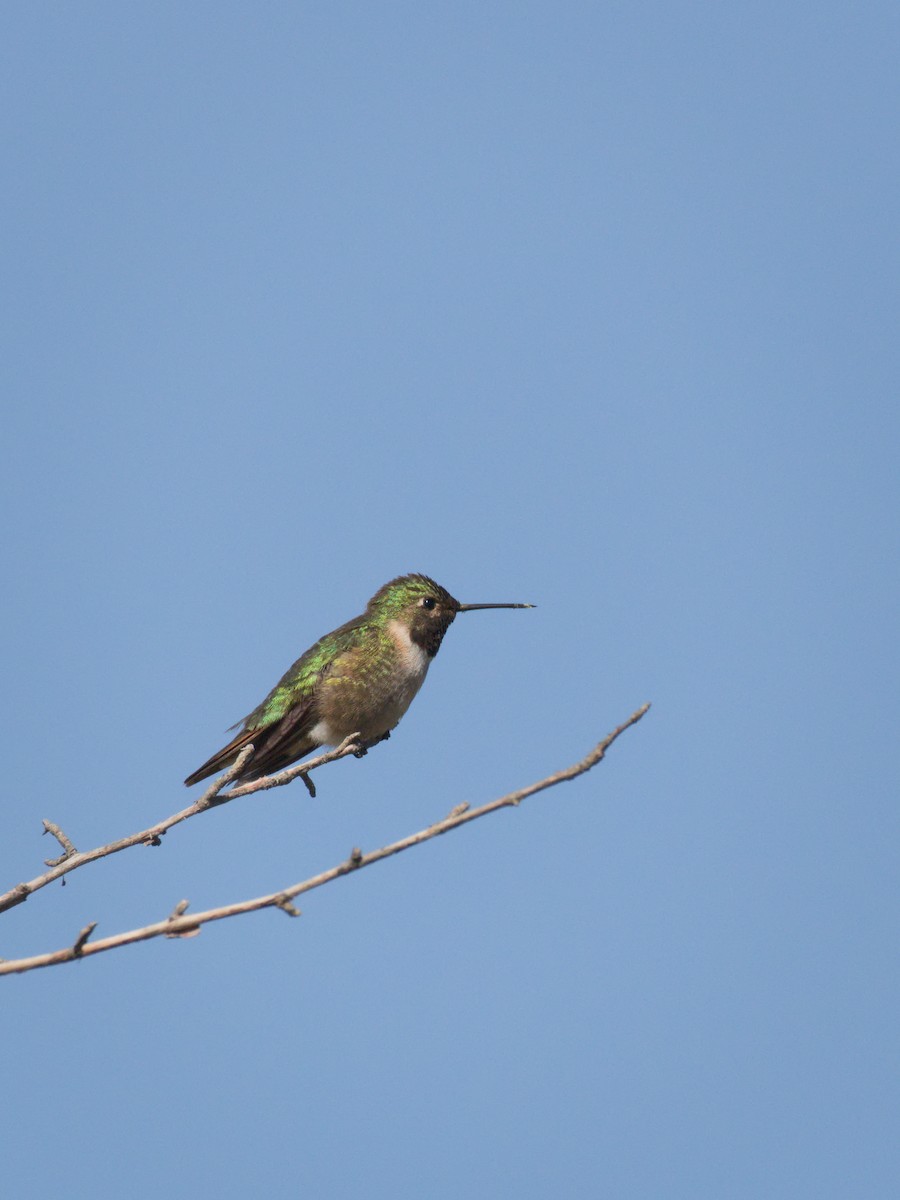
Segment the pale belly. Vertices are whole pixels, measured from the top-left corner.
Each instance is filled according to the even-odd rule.
[[[403,627],[397,623],[390,631],[400,652],[399,662],[391,673],[375,677],[352,689],[352,696],[348,696],[345,687],[339,679],[333,679],[334,692],[330,695],[327,681],[322,696],[323,715],[309,734],[318,744],[336,745],[352,733],[358,733],[366,740],[374,739],[392,730],[400,721],[424,682],[431,659],[423,649],[410,641]]]
[[[337,745],[352,733],[359,733],[364,740],[375,739],[395,728],[409,707],[424,679],[423,675],[414,681],[408,681],[400,688],[381,698],[378,704],[367,703],[361,704],[352,712],[338,711],[321,718],[310,731],[309,737],[320,745]]]

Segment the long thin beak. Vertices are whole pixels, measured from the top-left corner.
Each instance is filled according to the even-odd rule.
[[[473,604],[460,604],[457,611],[469,611],[481,609],[494,609],[498,608],[521,609],[526,609],[535,608],[535,605],[524,603],[477,603]]]

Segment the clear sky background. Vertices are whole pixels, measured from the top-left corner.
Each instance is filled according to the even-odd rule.
[[[0,918],[0,954],[7,958],[65,946],[90,919],[100,936],[162,918],[184,897],[197,909],[266,893],[432,823],[460,801],[481,802],[573,762],[646,699],[655,707],[592,775],[306,897],[300,921],[267,912],[47,971],[2,980],[5,1193],[29,1198],[59,1181],[92,1198],[293,1195],[329,1197],[881,1198],[898,1194],[898,312],[898,65],[900,10],[895,3],[631,3],[60,3],[6,5],[0,20],[3,250],[4,736],[0,890],[34,875],[57,847],[38,835],[48,816],[84,850],[162,819],[190,799],[181,783],[316,637],[358,612],[379,584],[406,570],[429,572],[463,601],[532,600],[535,612],[475,613],[455,623],[416,703],[388,745],[321,771],[315,801],[300,784],[206,814],[144,848],[81,870]]]

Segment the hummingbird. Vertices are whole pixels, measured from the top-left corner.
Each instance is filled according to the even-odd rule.
[[[255,752],[233,783],[247,783],[286,767],[320,747],[339,745],[349,734],[360,734],[363,750],[390,736],[417,694],[446,633],[458,613],[489,608],[533,608],[529,603],[460,603],[447,590],[423,574],[408,574],[389,581],[370,598],[364,613],[322,637],[292,665],[263,701],[240,723],[240,733],[185,780],[188,787],[230,766],[244,747],[252,743]]]

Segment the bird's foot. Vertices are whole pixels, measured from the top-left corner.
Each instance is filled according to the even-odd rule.
[[[391,735],[389,730],[374,738],[359,742],[353,752],[354,756],[358,758],[364,757],[368,752],[372,748],[381,742],[389,739]]]

